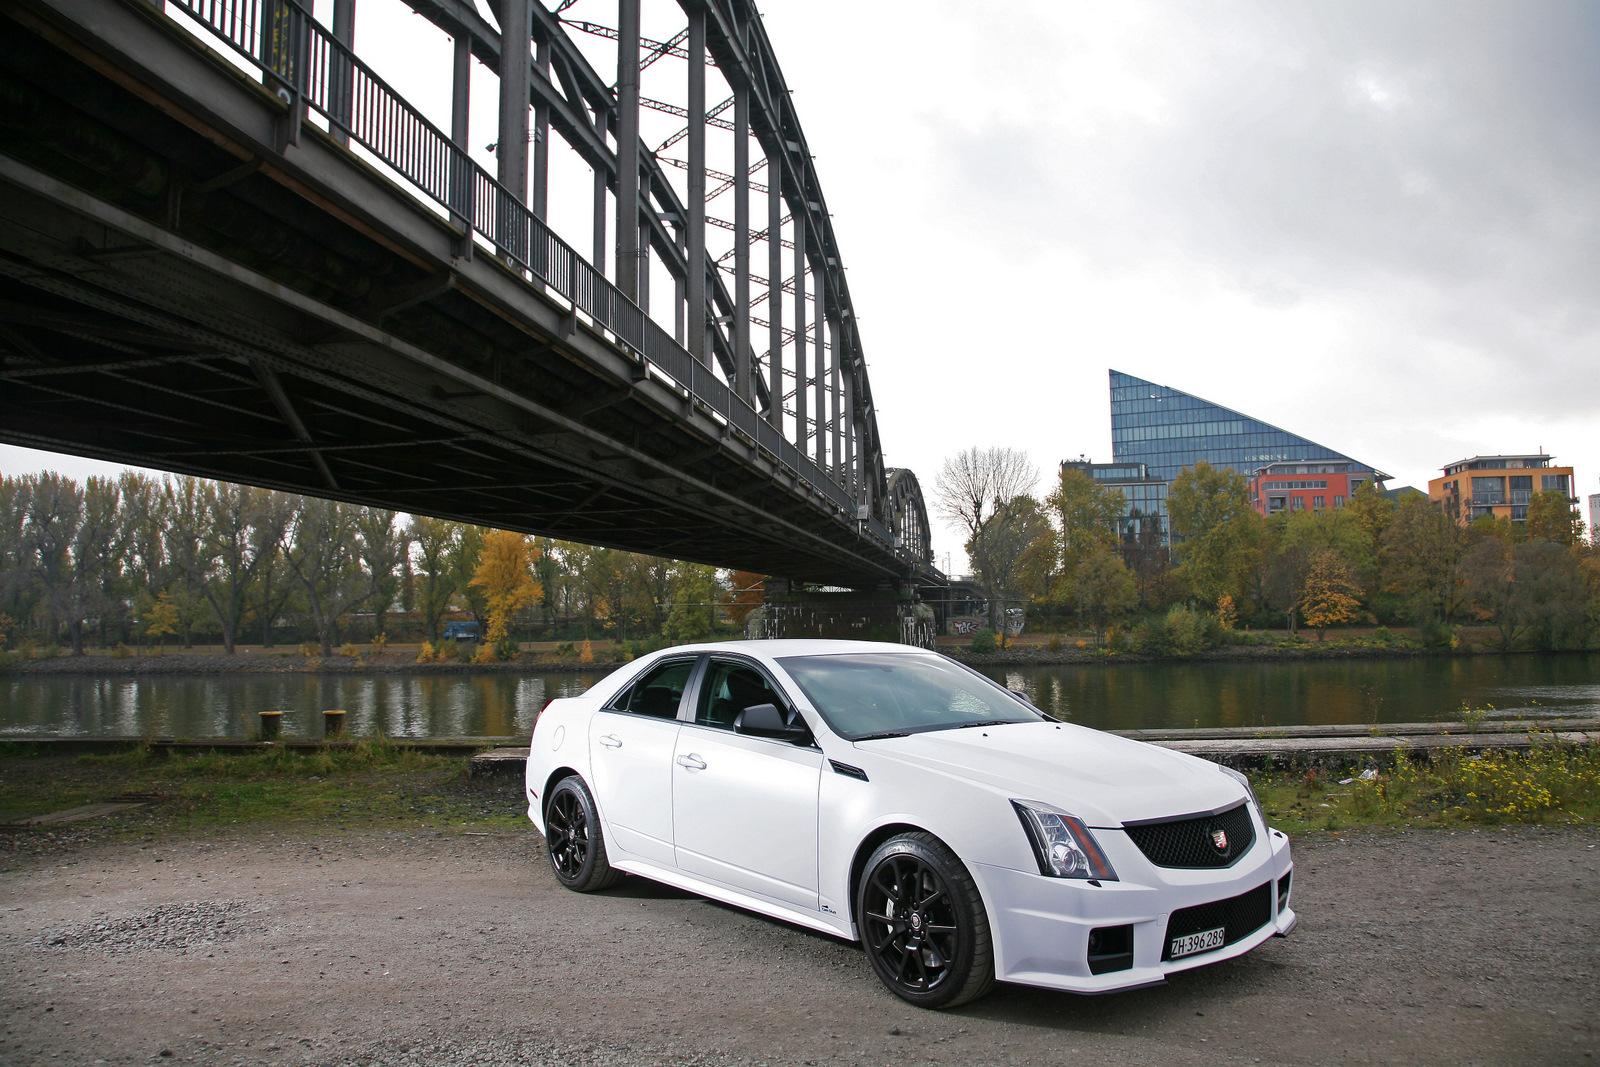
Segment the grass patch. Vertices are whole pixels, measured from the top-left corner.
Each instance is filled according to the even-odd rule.
[[[166,755],[141,747],[113,754],[70,757],[0,754],[0,822],[8,822],[124,794],[156,794],[160,802],[106,823],[124,829],[194,829],[247,824],[326,828],[401,826],[521,828],[527,823],[519,802],[519,784],[513,779],[472,780],[467,777],[468,759],[374,741],[348,747],[308,750],[277,749],[235,754],[221,752]]]
[[[1431,759],[1419,759],[1397,750],[1390,767],[1363,781],[1359,767],[1342,771],[1270,772],[1253,775],[1254,786],[1270,823],[1288,832],[1374,828],[1439,827],[1515,823],[1591,824],[1600,821],[1600,747],[1568,744],[1551,739],[1525,751],[1490,751],[1479,754],[1454,750],[1433,753]]]

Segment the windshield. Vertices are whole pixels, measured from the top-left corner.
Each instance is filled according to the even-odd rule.
[[[939,655],[910,653],[881,653],[787,657],[779,661],[834,732],[851,741],[877,736],[916,733],[968,726],[1041,721],[1042,716],[993,682]]]

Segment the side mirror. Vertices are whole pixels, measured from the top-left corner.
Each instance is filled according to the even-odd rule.
[[[734,721],[735,733],[789,741],[796,744],[809,744],[812,739],[811,732],[798,713],[791,713],[791,718],[786,718],[784,712],[771,702],[747,707],[737,714]]]

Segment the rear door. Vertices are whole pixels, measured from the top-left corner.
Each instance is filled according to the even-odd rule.
[[[678,715],[700,660],[694,656],[666,659],[652,666],[591,719],[589,743],[595,798],[617,848],[670,868],[675,865],[673,849],[672,769],[679,724]]]
[[[822,753],[817,747],[735,734],[732,721],[744,707],[771,702],[788,711],[794,705],[759,665],[743,658],[712,656],[701,672],[691,720],[680,728],[673,768],[673,818],[676,862],[683,870],[768,899],[814,911],[818,908],[818,871],[817,807]]]

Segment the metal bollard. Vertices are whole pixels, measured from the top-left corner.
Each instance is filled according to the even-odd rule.
[[[269,710],[259,712],[259,736],[261,741],[270,742],[278,740],[281,734],[283,711]]]
[[[323,711],[324,723],[325,740],[340,737],[344,734],[346,711],[341,709],[332,709]]]

